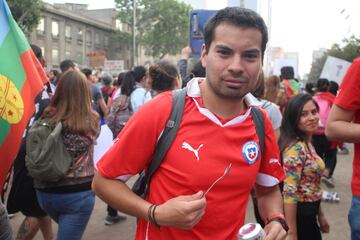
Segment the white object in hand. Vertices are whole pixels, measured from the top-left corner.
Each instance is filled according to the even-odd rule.
[[[225,168],[224,174],[215,181],[205,192],[203,196],[204,196],[213,188],[215,184],[225,177],[230,171],[232,164],[230,163],[226,169]]]

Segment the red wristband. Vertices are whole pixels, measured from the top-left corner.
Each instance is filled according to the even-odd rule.
[[[275,218],[279,218],[285,220],[285,218],[284,214],[280,213],[276,213],[271,215],[269,215],[271,216],[267,218],[267,220],[266,225],[271,219]]]

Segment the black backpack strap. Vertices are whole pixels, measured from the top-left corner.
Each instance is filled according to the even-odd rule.
[[[187,92],[185,87],[182,89],[174,90],[172,100],[172,109],[171,114],[168,120],[164,130],[158,142],[157,143],[156,148],[153,159],[150,164],[147,170],[146,174],[146,178],[145,195],[147,194],[148,190],[149,183],[153,174],[154,174],[159,167],[165,155],[168,151],[176,135],[182,118],[186,96]]]
[[[262,113],[259,109],[255,107],[251,107],[251,112],[255,126],[257,135],[258,135],[260,146],[260,147],[262,154],[265,147],[265,134],[264,121],[264,117]]]

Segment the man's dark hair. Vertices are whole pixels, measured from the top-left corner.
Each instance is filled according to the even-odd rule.
[[[318,79],[316,86],[317,91],[320,92],[327,92],[329,88],[330,83],[329,83],[328,79],[324,78],[319,78],[321,79]]]
[[[280,69],[281,74],[281,78],[284,79],[293,79],[294,77],[294,68],[291,66],[285,66]]]
[[[30,44],[31,47],[36,57],[40,62],[41,60],[41,59],[43,55],[42,56],[42,51],[40,47],[34,44]]]
[[[260,31],[262,35],[262,46],[261,44],[262,58],[264,54],[268,40],[268,34],[266,25],[264,21],[260,15],[254,11],[249,9],[237,7],[228,7],[219,11],[211,18],[210,18],[205,27],[204,32],[204,39],[206,51],[207,53],[213,40],[215,30],[220,24],[224,23],[236,26],[237,27],[248,28],[252,28],[256,29]]]
[[[338,83],[334,81],[330,81],[329,84],[329,92],[333,94],[335,96],[336,96],[339,88],[339,84]]]
[[[191,77],[205,77],[206,75],[206,70],[202,65],[202,63],[200,59],[199,61],[195,63],[191,71],[190,70],[190,74],[193,76]]]
[[[83,68],[81,71],[86,77],[87,78],[92,74],[92,70],[88,68]]]
[[[60,64],[60,68],[61,72],[65,72],[71,68],[75,68],[75,64],[72,60],[66,59],[67,60],[63,60]]]
[[[135,66],[132,72],[136,82],[140,82],[142,79],[146,74],[146,68],[143,66]]]

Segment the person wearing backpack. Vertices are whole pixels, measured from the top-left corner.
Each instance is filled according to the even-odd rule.
[[[329,83],[328,79],[320,78],[317,82],[316,87],[317,91],[313,97],[319,106],[319,114],[320,118],[319,122],[319,126],[313,137],[313,143],[317,153],[320,157],[324,160],[326,167],[323,173],[322,181],[326,186],[330,188],[334,188],[334,181],[332,176],[336,166],[337,160],[337,148],[325,135],[325,128],[327,124],[328,119],[331,107],[332,107],[335,97],[332,93],[329,92]]]
[[[254,120],[253,107],[246,96],[255,87],[261,71],[263,55],[266,47],[267,35],[266,25],[260,15],[248,8],[230,7],[218,11],[207,23],[204,33],[205,44],[202,49],[201,61],[206,70],[206,78],[193,78],[182,91],[187,95],[182,98],[185,102],[180,121],[168,121],[173,109],[173,92],[165,92],[157,96],[139,109],[121,131],[115,143],[97,164],[97,171],[93,183],[93,189],[99,197],[109,204],[123,212],[139,218],[135,239],[236,239],[238,231],[245,221],[245,213],[250,191],[254,185],[258,194],[259,210],[262,217],[266,222],[265,231],[269,240],[285,240],[287,227],[284,219],[282,198],[278,185],[285,176],[279,161],[279,153],[271,123],[262,110],[265,141],[264,148],[260,151],[260,143]],[[161,142],[161,135],[174,124],[179,128],[160,165],[152,176],[145,199],[135,194],[125,183],[132,176],[148,168],[158,151],[157,144]],[[212,183],[221,178],[211,189]]]
[[[133,71],[128,71],[124,76],[121,86],[120,85],[118,96],[114,100],[111,107],[110,113],[107,119],[107,124],[113,133],[113,137],[116,138],[120,132],[132,115],[133,113],[131,102],[132,94],[136,88],[136,84]]]
[[[123,128],[128,120],[129,120],[133,113],[131,105],[131,100],[130,102],[132,92],[136,89],[136,83],[134,77],[133,71],[129,71],[119,76],[121,81],[119,87],[118,92],[115,97],[110,108],[110,113],[106,121],[108,126],[113,134],[113,138],[115,139]],[[126,216],[119,214],[117,210],[108,205],[107,208],[107,215],[105,219],[105,225],[111,225],[120,221],[126,219]]]
[[[50,104],[44,111],[42,115],[42,119],[47,119],[51,127],[61,122],[63,128],[61,132],[63,144],[68,154],[72,157],[73,161],[64,178],[54,182],[40,180],[35,178],[34,183],[39,203],[42,208],[58,225],[57,240],[77,239],[81,239],[93,209],[95,201],[95,196],[91,189],[91,183],[94,175],[93,154],[94,142],[99,131],[99,115],[92,109],[91,100],[91,90],[84,74],[78,71],[73,70],[69,70],[62,75],[58,83],[56,92],[52,98]]]

